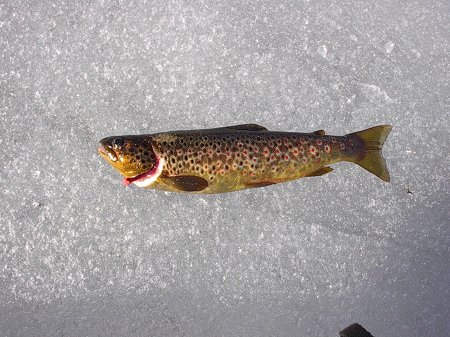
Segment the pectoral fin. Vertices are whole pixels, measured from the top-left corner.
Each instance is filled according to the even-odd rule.
[[[325,166],[305,176],[306,177],[320,176],[328,173],[334,170],[333,169],[333,168],[326,166]]]
[[[189,192],[196,192],[201,191],[208,187],[208,181],[198,176],[166,176],[159,178],[161,181],[169,186],[174,188],[180,191]]]
[[[255,124],[243,124],[241,125],[237,125],[224,127],[224,129],[228,129],[246,131],[260,131],[258,132],[264,131],[268,131],[268,129],[262,126]]]

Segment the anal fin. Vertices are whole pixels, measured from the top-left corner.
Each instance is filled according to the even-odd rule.
[[[329,166],[325,166],[305,176],[306,177],[320,176],[328,173],[334,170],[330,167]]]
[[[248,182],[244,184],[249,188],[257,188],[269,186],[275,184],[276,184],[276,182],[268,181],[261,181],[257,182]]]
[[[208,181],[203,178],[196,176],[165,176],[159,178],[162,182],[169,186],[174,188],[177,190],[185,192],[196,192],[201,191],[208,187]]]

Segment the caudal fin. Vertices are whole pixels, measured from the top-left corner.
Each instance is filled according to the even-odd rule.
[[[382,156],[382,148],[385,141],[392,129],[392,125],[382,125],[349,134],[357,137],[361,141],[363,142],[363,146],[362,153],[351,159],[351,161],[357,164],[386,182],[390,182],[390,175],[384,159]]]

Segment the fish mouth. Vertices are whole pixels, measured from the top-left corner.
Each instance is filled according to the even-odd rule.
[[[109,161],[114,162],[115,162],[119,159],[118,158],[114,150],[110,147],[106,145],[101,145],[98,149],[98,153],[104,158]]]

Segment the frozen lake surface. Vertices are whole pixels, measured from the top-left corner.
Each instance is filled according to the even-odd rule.
[[[0,3],[0,198],[0,336],[338,336],[338,330],[357,321],[376,337],[450,336],[450,135],[449,36],[450,8],[446,0],[400,1],[221,1],[90,1],[11,1]],[[330,175],[235,193],[205,196],[173,194],[122,186],[120,177],[96,152],[98,140],[106,136],[232,125],[241,123],[258,123],[272,130],[307,132],[322,129],[337,136],[380,124],[395,126],[383,149],[393,180],[387,184],[355,165],[340,163]]]

